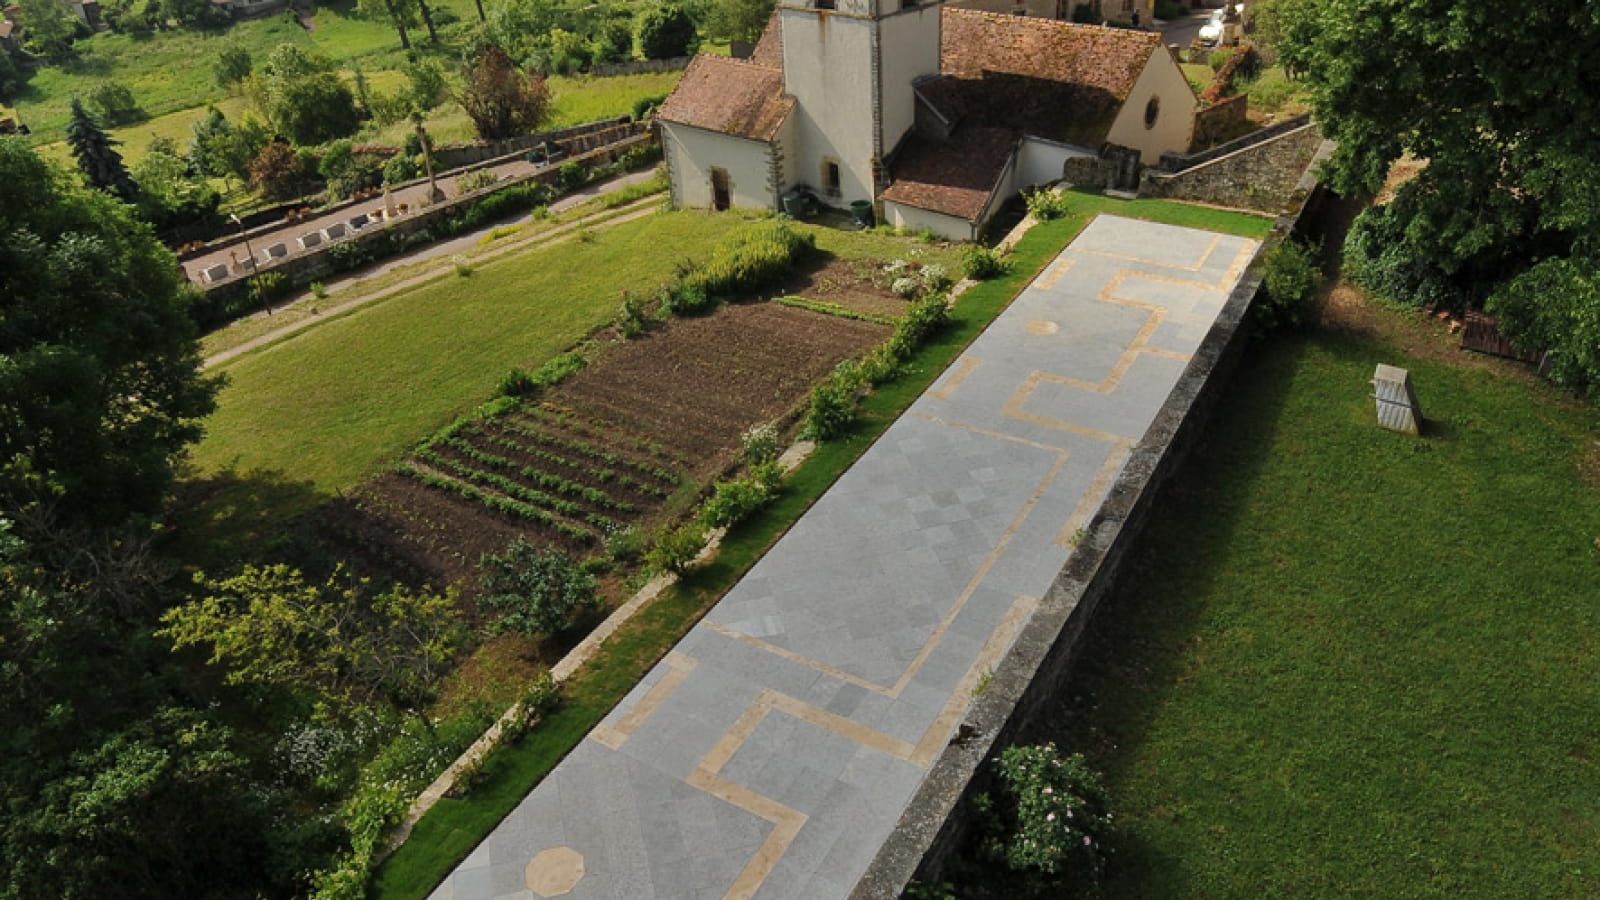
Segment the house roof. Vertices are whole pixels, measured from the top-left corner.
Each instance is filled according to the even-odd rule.
[[[659,119],[736,136],[765,141],[771,140],[794,106],[793,98],[784,96],[782,70],[753,62],[700,54],[690,62],[677,86],[659,110]]]
[[[902,145],[893,168],[894,183],[882,193],[882,199],[973,221],[982,214],[1021,135],[1013,129],[975,126],[958,129],[945,141],[936,141],[914,132]]]
[[[945,7],[942,20],[941,68],[951,76],[919,86],[919,94],[953,124],[970,115],[975,124],[1013,128],[1044,138],[1092,147],[1102,144],[1121,107],[1162,40],[1158,33],[1084,25]]]
[[[783,65],[782,29],[778,22],[778,13],[775,7],[749,59],[753,63],[777,69],[781,72]]]

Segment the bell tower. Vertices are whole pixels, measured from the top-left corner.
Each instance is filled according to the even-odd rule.
[[[833,206],[877,196],[875,170],[883,156],[893,150],[912,126],[914,114],[913,82],[920,77],[938,74],[940,59],[940,3],[911,0],[779,0],[777,8],[783,43],[785,92],[796,99],[795,145],[786,158],[786,182],[811,184]]]

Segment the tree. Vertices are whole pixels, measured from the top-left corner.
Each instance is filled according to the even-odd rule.
[[[18,66],[12,53],[4,48],[0,48],[0,103],[12,104],[26,82],[25,72]]]
[[[248,180],[252,188],[268,200],[287,200],[300,196],[308,185],[310,174],[298,153],[286,141],[276,140],[267,144],[250,164]]]
[[[638,42],[641,55],[646,59],[668,59],[687,55],[692,52],[696,43],[696,31],[693,21],[683,8],[673,3],[662,3],[649,7],[640,19],[638,27]]]
[[[1587,53],[1600,35],[1600,18],[1585,0],[1558,0],[1529,7],[1510,20],[1471,0],[1444,0],[1431,4],[1362,0],[1333,0],[1324,3],[1294,2],[1279,10],[1283,60],[1304,75],[1317,119],[1338,145],[1324,172],[1334,187],[1345,192],[1375,192],[1402,154],[1427,161],[1426,167],[1399,191],[1382,230],[1401,241],[1400,249],[1369,247],[1374,253],[1390,253],[1423,275],[1409,280],[1443,293],[1449,305],[1479,304],[1500,285],[1542,259],[1572,258],[1591,268],[1600,255],[1593,237],[1600,220],[1600,107],[1591,101],[1600,91],[1600,73],[1587,63]],[[1516,328],[1539,317],[1512,315],[1508,336],[1526,346],[1537,338]],[[1503,293],[1502,305],[1543,302],[1527,291]]]
[[[499,554],[485,554],[480,561],[480,581],[485,593],[479,601],[480,605],[499,614],[492,627],[497,632],[558,634],[570,628],[578,612],[594,608],[598,602],[595,579],[564,554],[554,550],[541,550],[518,537]]]
[[[707,11],[708,31],[711,36],[723,39],[751,42],[758,40],[765,27],[775,5],[773,0],[712,0]]]
[[[88,92],[88,101],[99,114],[100,120],[111,126],[123,125],[145,118],[132,92],[125,84],[115,81],[105,81],[95,86]]]
[[[195,329],[188,315],[186,286],[173,256],[128,209],[105,194],[74,187],[17,138],[0,139],[0,411],[0,508],[12,511],[42,504],[52,507],[59,521],[112,525],[136,515],[156,514],[170,481],[174,462],[201,433],[200,420],[212,411],[217,383],[201,375]]]
[[[517,69],[503,50],[491,44],[484,47],[464,74],[464,85],[458,100],[473,122],[479,136],[486,140],[494,140],[531,132],[539,127],[547,112],[550,95],[543,76],[525,73]]]
[[[241,46],[231,46],[220,51],[213,65],[213,73],[216,84],[223,88],[229,88],[247,79],[252,73],[253,63],[248,50]]]
[[[386,20],[395,28],[402,48],[409,51],[411,46],[408,30],[416,25],[415,7],[407,0],[358,0],[358,8],[369,17]]]
[[[262,106],[275,127],[297,145],[310,146],[353,134],[359,126],[360,120],[353,93],[332,70],[332,64],[325,58],[310,54],[291,44],[280,44],[270,55],[261,72],[258,87]]]
[[[76,32],[78,21],[65,5],[54,0],[18,0],[21,10],[21,20],[25,23],[26,43],[29,48],[47,57],[57,57],[69,51]]]
[[[464,636],[453,590],[444,594],[416,593],[399,586],[381,592],[339,569],[321,584],[308,582],[299,571],[281,564],[267,567],[246,566],[239,574],[223,579],[196,578],[206,594],[203,599],[170,609],[162,618],[175,649],[208,644],[212,649],[211,662],[225,668],[227,682],[276,684],[310,692],[336,710],[352,702],[380,697],[403,709],[420,702]]]
[[[71,102],[67,139],[79,167],[91,186],[108,192],[124,200],[131,201],[136,198],[138,189],[123,163],[121,155],[113,148],[121,143],[112,140],[84,108],[80,100],[75,96]]]
[[[214,212],[221,198],[209,184],[195,177],[188,161],[168,148],[153,147],[134,167],[134,175],[140,187],[140,194],[137,205],[142,217],[160,229],[195,220]]]

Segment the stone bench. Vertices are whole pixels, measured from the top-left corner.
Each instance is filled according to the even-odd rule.
[[[230,273],[227,264],[218,263],[203,270],[203,275],[208,282],[215,283],[227,278]]]
[[[265,256],[270,259],[278,259],[285,258],[289,252],[287,245],[282,242],[277,242],[267,247],[265,251]]]
[[[327,226],[323,231],[324,236],[330,241],[339,239],[345,236],[347,232],[347,226],[342,223],[335,223]]]
[[[321,232],[309,232],[298,237],[297,242],[302,250],[307,250],[315,247],[321,244],[323,239]]]
[[[361,213],[349,219],[347,225],[354,230],[358,230],[370,224],[371,218],[365,213]]]

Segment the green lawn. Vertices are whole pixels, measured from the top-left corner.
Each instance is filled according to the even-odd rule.
[[[1068,699],[1030,736],[1084,751],[1106,772],[1119,830],[1107,897],[1593,898],[1600,890],[1600,479],[1600,413],[1536,384],[1474,368],[1408,356],[1404,343],[1323,332],[1280,339],[1257,350],[1234,379],[1204,443],[1160,500],[1122,588],[1101,609]],[[1410,368],[1430,426],[1419,439],[1377,430],[1367,382],[1379,361]]]

